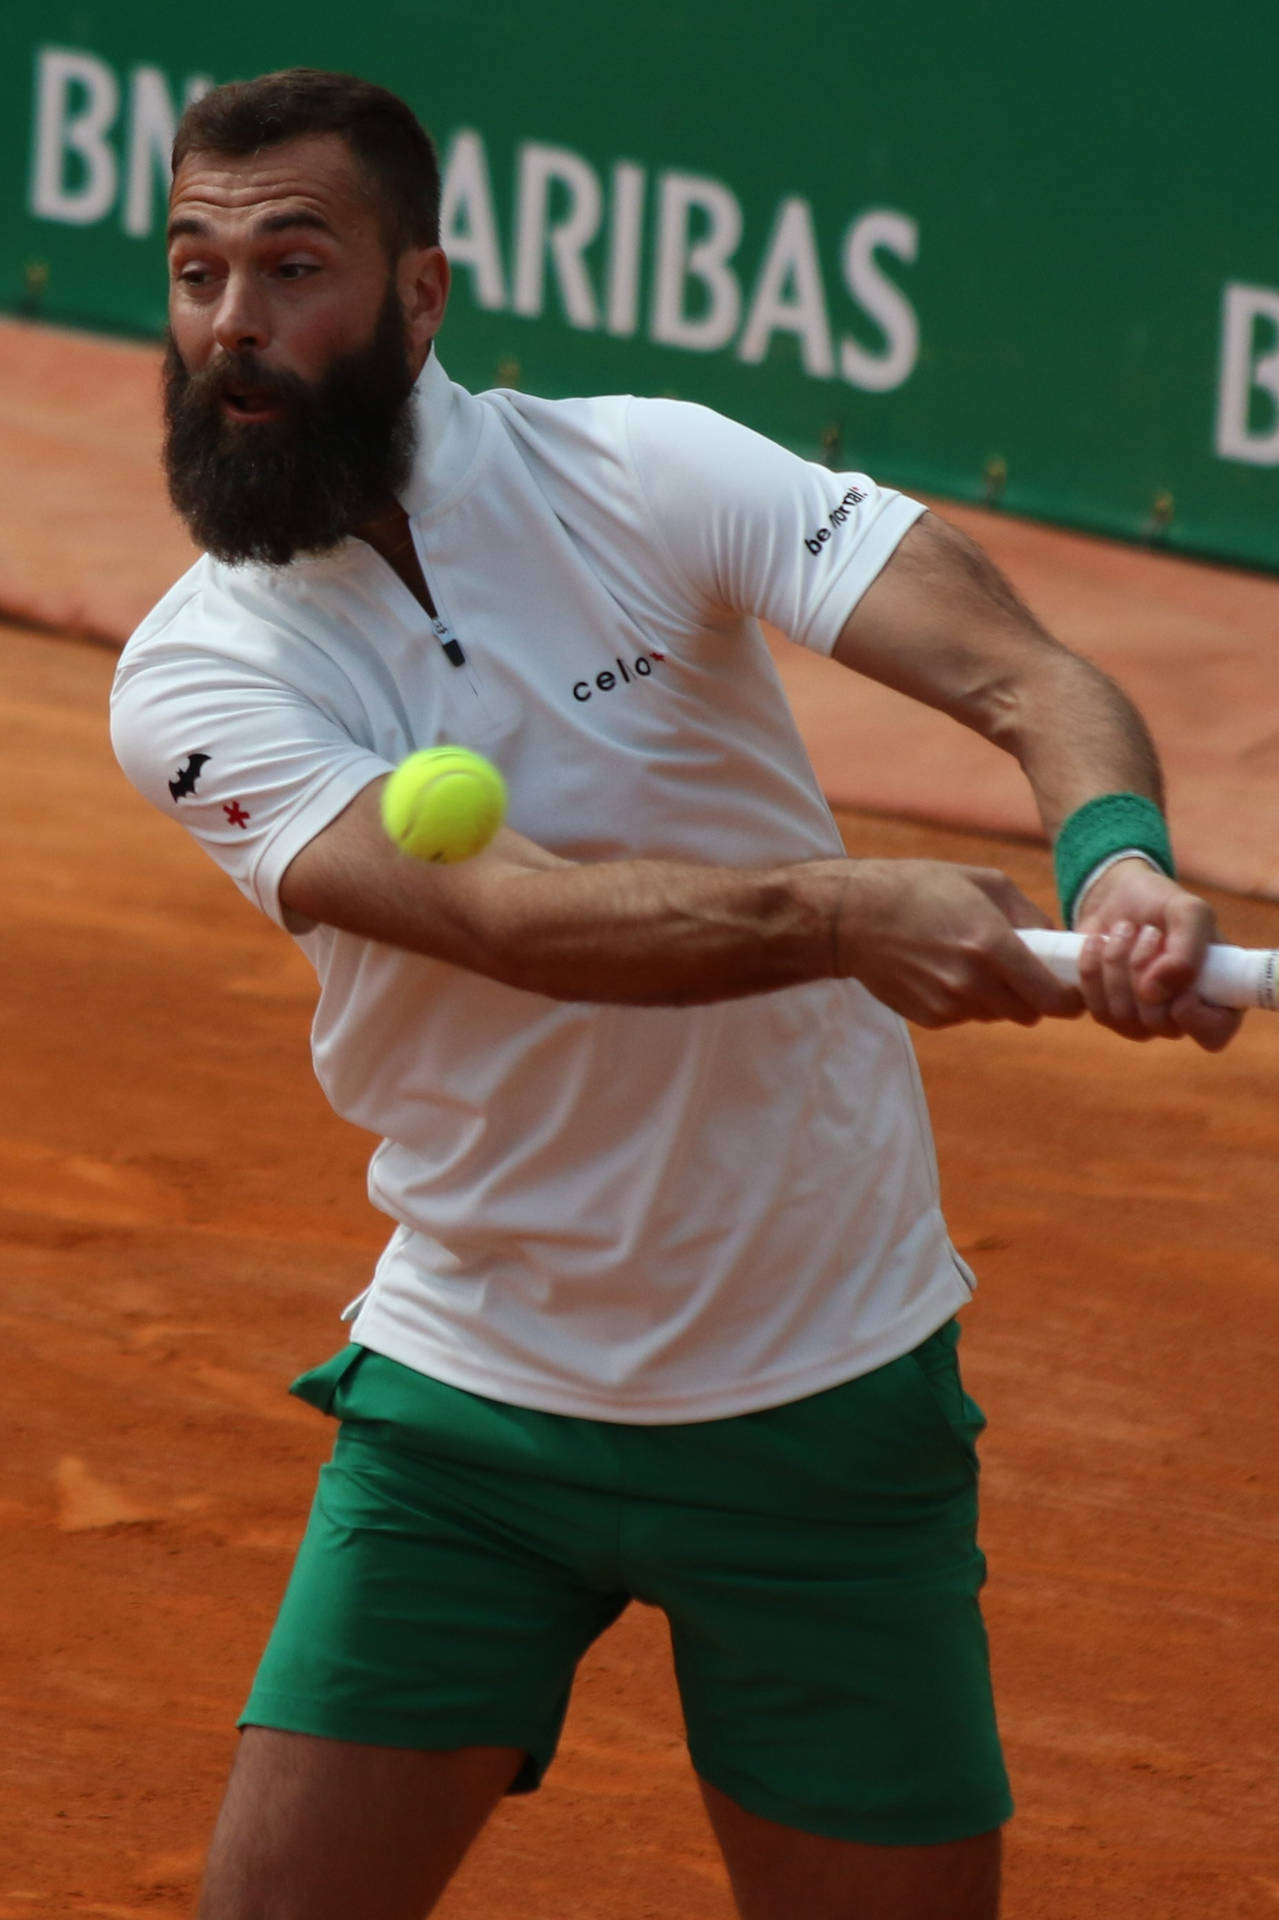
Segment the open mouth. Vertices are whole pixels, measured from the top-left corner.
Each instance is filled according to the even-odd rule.
[[[282,418],[286,410],[280,398],[261,388],[225,392],[222,397],[222,410],[227,417],[246,422],[268,421]]]

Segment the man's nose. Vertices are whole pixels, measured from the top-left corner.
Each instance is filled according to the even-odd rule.
[[[249,275],[233,275],[228,278],[214,318],[213,334],[218,347],[228,353],[247,350],[261,351],[270,343],[271,333],[269,310],[261,291]]]

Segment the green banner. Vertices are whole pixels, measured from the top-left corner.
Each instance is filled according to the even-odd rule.
[[[316,0],[181,10],[159,0],[0,5],[8,56],[0,73],[0,308],[56,321],[154,336],[164,317],[163,213],[167,147],[183,101],[210,84],[294,63],[342,68],[388,84],[409,99],[440,144],[455,292],[441,357],[468,385],[517,384],[549,395],[626,390],[700,399],[806,452],[913,488],[1257,565],[1279,566],[1279,261],[1267,201],[1279,137],[1270,98],[1279,60],[1279,11],[1256,0],[1215,18],[1152,0],[1075,0],[1071,6],[933,0],[877,11],[797,0],[785,8],[684,0],[613,12],[550,0],[533,7],[444,0],[387,0],[361,17]]]

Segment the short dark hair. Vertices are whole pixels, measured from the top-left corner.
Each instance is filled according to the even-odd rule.
[[[193,151],[240,156],[300,138],[330,133],[342,136],[371,180],[381,210],[387,244],[396,257],[406,247],[439,245],[440,178],[435,146],[406,103],[385,88],[353,76],[306,68],[295,68],[217,87],[187,108],[178,124],[172,150],[173,173]]]

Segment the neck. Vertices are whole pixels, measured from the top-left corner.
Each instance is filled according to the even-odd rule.
[[[356,536],[365,541],[386,558],[390,559],[394,553],[413,550],[407,514],[398,501],[393,500],[354,529]]]
[[[435,608],[418,560],[407,515],[398,501],[368,519],[354,531],[383,558],[427,612],[435,618]]]

